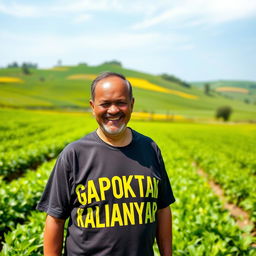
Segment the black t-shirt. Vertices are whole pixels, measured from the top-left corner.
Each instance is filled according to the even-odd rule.
[[[64,219],[69,217],[68,229],[65,246],[65,255],[112,256],[149,256],[154,255],[152,247],[154,242],[156,230],[156,211],[169,205],[175,201],[160,151],[156,144],[149,138],[132,130],[133,139],[129,145],[124,147],[115,147],[106,143],[99,138],[96,132],[91,133],[83,138],[68,145],[59,156],[41,199],[37,207],[38,210],[47,212],[51,216]]]

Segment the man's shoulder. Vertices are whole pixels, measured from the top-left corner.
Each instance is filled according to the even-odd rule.
[[[62,154],[68,154],[76,152],[80,152],[79,151],[91,146],[95,145],[95,140],[96,142],[95,135],[95,131],[92,132],[77,140],[72,142],[65,146],[65,147],[62,152]]]
[[[150,137],[139,132],[132,129],[132,131],[134,138],[135,142],[138,142],[152,145],[153,147],[157,147],[157,146],[154,140]]]

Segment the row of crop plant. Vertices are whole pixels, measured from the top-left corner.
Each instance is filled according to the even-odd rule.
[[[255,255],[255,251],[250,246],[253,240],[250,236],[243,237],[243,232],[236,226],[234,221],[227,211],[223,210],[221,203],[211,190],[205,180],[198,176],[196,167],[191,165],[191,157],[181,138],[182,129],[186,130],[188,126],[172,124],[168,125],[155,122],[149,123],[134,123],[133,126],[140,131],[153,137],[157,142],[162,150],[163,156],[165,160],[167,170],[170,177],[176,201],[172,206],[173,217],[174,255],[194,255],[198,256],[209,255]],[[23,224],[19,224],[5,235],[5,241],[1,255],[42,255],[42,237],[45,214],[33,211],[34,206],[30,209],[24,208],[23,215],[24,215]],[[35,205],[42,191],[53,162],[52,162],[38,169],[34,174],[40,176],[36,177],[31,173],[27,172],[28,177],[24,177],[24,181],[37,179],[43,184],[36,186],[32,186],[28,194],[36,194],[38,195],[31,199],[31,205]],[[20,196],[22,201],[26,195],[26,186],[24,186],[24,194]],[[10,201],[5,204],[10,206]]]
[[[238,205],[248,212],[252,221],[256,224],[256,174],[256,129],[255,125],[221,126],[215,125],[211,126],[207,125],[187,125],[185,126],[178,126],[170,132],[170,137],[178,143],[184,148],[184,153],[190,156],[191,160],[197,164],[198,168],[202,168],[210,177],[223,188],[226,196],[229,201]]]
[[[21,110],[12,110],[0,109],[0,112],[2,121],[0,125],[0,138],[1,142],[0,149],[0,175],[7,179],[8,179],[17,172],[21,173],[25,172],[27,168],[35,167],[47,160],[56,157],[58,154],[66,144],[81,137],[94,128],[96,123],[86,114],[71,114],[29,111]]]

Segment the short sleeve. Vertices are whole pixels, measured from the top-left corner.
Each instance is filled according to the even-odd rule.
[[[166,207],[175,202],[175,200],[170,182],[169,178],[167,174],[165,166],[161,153],[160,149],[157,146],[157,152],[160,166],[160,170],[161,178],[159,185],[158,202],[158,208],[161,209]]]
[[[37,210],[46,212],[49,215],[58,218],[65,219],[69,217],[70,211],[70,204],[72,181],[71,169],[66,156],[63,151],[58,158],[53,169],[41,198],[37,206]]]

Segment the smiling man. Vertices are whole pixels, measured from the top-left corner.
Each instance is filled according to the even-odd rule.
[[[99,125],[99,129],[97,131],[98,135],[105,141],[111,144],[118,146],[123,146],[131,141],[132,137],[131,130],[125,128],[130,119],[133,107],[134,102],[134,98],[132,96],[132,88],[129,82],[121,76],[114,75],[110,75],[114,73],[104,73],[95,80],[92,85],[92,98],[90,102],[94,115]]]
[[[154,256],[153,244],[156,237],[161,255],[168,256],[172,255],[172,226],[171,213],[169,205],[175,201],[159,148],[151,139],[127,127],[133,109],[134,101],[131,84],[123,75],[110,72],[105,72],[96,78],[91,85],[91,97],[90,104],[94,115],[98,123],[98,129],[83,138],[68,145],[59,156],[37,208],[47,213],[44,236],[44,256],[61,255],[65,220],[69,218],[64,255],[113,256]]]

